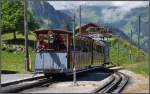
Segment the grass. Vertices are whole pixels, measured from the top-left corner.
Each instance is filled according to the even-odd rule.
[[[25,69],[24,64],[25,66],[24,61],[24,59],[25,57],[23,52],[16,53],[7,51],[2,51],[2,67],[1,65],[2,69],[2,70],[13,71],[20,73],[25,73]],[[34,59],[35,57],[34,52],[29,51],[30,55],[31,62],[32,66],[32,72],[33,70],[34,63]]]
[[[11,33],[6,33],[8,34],[3,34],[2,37],[2,41],[9,40],[9,39],[13,39],[13,34]],[[34,33],[32,31],[30,34],[29,32],[28,39],[30,40],[34,40]],[[17,38],[24,38],[24,35],[20,34],[21,33],[16,32]]]
[[[134,65],[132,63],[131,66],[124,66],[125,68],[132,71],[136,73],[143,74],[144,76],[148,76],[149,74],[149,70],[147,65],[146,64],[142,64],[138,63]],[[132,65],[133,65],[133,66],[132,67]]]
[[[1,65],[2,69],[2,70],[13,71],[20,73],[25,73],[25,65],[24,60],[25,56],[23,52],[13,53],[15,52],[10,52],[6,50],[4,51],[2,51],[2,67]],[[32,67],[32,72],[34,68],[34,64],[35,56],[33,50],[32,52],[30,47],[29,53],[30,55],[30,59]]]
[[[150,75],[149,74],[148,63],[148,55],[144,52],[141,50],[139,51],[139,55],[137,54],[138,50],[135,46],[129,44],[126,40],[120,39],[119,40],[119,45],[120,51],[119,49],[119,54],[118,56],[117,49],[117,39],[118,38],[114,37],[110,40],[111,42],[110,59],[112,62],[112,63],[123,66],[126,69],[133,71],[133,72],[142,74],[146,76]],[[24,62],[24,53],[22,52],[18,53],[18,54],[10,52],[6,50],[2,51],[2,70],[17,71],[15,72],[21,73],[25,73]],[[29,53],[31,58],[32,66],[32,70],[34,70],[34,63],[35,57],[33,45],[34,36],[33,33],[30,33],[29,36],[29,42],[30,40],[29,47]],[[8,42],[8,40],[13,40],[12,33],[7,33],[9,34],[3,34],[2,37],[2,41]],[[17,37],[19,40],[22,39],[22,41],[18,41],[22,43],[18,44],[20,46],[24,46],[24,40],[23,35],[17,33]],[[131,62],[129,53],[130,47],[131,45],[132,51],[132,62]]]
[[[13,71],[19,73],[26,73],[25,70],[25,66],[24,62],[25,54],[23,52],[19,52],[17,53],[11,52],[7,49],[6,49],[2,51],[2,67],[1,65],[3,72],[4,70],[7,71]],[[30,60],[32,63],[32,71],[35,69],[33,69],[35,57],[34,52],[34,47],[33,45],[35,44],[31,44],[32,42],[30,44],[30,41],[33,41],[34,43],[34,37],[33,33],[30,33],[28,37],[29,37],[29,48]],[[9,42],[9,44],[15,46],[12,41],[13,39],[12,33],[6,33],[8,34],[3,34],[2,37],[2,42],[6,42],[5,43]],[[20,42],[20,44],[16,44],[20,46],[20,47],[24,47],[24,36],[21,34],[17,33],[17,40],[23,40],[18,42]]]
[[[111,49],[110,53],[111,61],[115,64],[123,66],[124,68],[132,71],[136,73],[143,74],[144,76],[148,76],[149,74],[148,59],[148,54],[141,50],[138,51],[137,47],[133,46],[135,45],[130,45],[126,40],[120,39],[119,40],[119,56],[118,53],[118,47],[117,49],[118,45],[117,39],[116,37],[112,37],[114,38],[112,41]],[[131,59],[130,56],[130,48],[131,50]]]
[[[2,70],[6,70],[20,72],[21,73],[25,72],[24,69],[24,59],[23,61],[24,56],[23,53],[20,53],[16,54],[11,52],[3,51],[2,52]]]

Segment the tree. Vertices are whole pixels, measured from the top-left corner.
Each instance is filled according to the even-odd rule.
[[[16,38],[16,32],[18,32],[18,31],[22,33],[23,35],[24,33],[24,9],[23,0],[2,0],[2,30],[3,32],[1,33],[5,33],[12,32],[14,37],[14,41]],[[33,18],[32,13],[28,11],[28,26],[29,30],[33,30],[39,27],[37,23],[36,24]]]

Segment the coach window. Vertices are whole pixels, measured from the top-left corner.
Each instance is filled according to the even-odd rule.
[[[47,35],[45,33],[44,36],[45,48],[48,49],[49,42],[48,39],[49,39]]]
[[[49,31],[47,37],[48,37],[47,41],[48,39],[48,49],[55,49],[53,47],[54,37],[54,33],[51,31]]]
[[[98,50],[99,53],[103,53],[103,51],[104,47],[102,46],[100,46]]]
[[[82,52],[88,52],[89,50],[88,44],[88,40],[86,39],[85,39],[82,44]]]
[[[45,46],[44,35],[43,34],[39,34],[39,39],[38,43],[37,48],[44,49],[45,49],[46,45]]]
[[[67,43],[67,39],[65,39],[66,37],[64,35],[56,34],[54,38],[53,45],[54,49],[57,51],[65,51],[67,46],[65,45],[67,45],[66,41]]]
[[[92,43],[90,39],[88,42],[89,52],[93,51],[92,50]]]

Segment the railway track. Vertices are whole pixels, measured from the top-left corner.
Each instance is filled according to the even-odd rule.
[[[47,78],[43,76],[31,78],[29,79],[25,79],[18,81],[5,84],[2,84],[1,93],[11,93],[9,92],[14,93],[21,92],[21,91],[37,87],[46,86],[48,86],[54,83],[60,82],[63,81],[71,80],[73,76],[74,75],[69,73],[68,75],[64,77],[64,76],[60,78],[53,78],[53,77],[49,79],[45,79]],[[89,72],[96,71],[103,70],[107,73],[111,73],[112,74],[110,80],[105,83],[100,87],[99,87],[93,91],[91,92],[94,93],[117,93],[121,92],[121,91],[128,81],[128,77],[122,73],[118,72],[113,72],[113,71],[106,68],[99,67],[95,67],[95,69],[93,68],[92,67],[90,71],[88,68],[86,72],[85,70],[77,72],[77,77],[82,77],[80,76],[84,75]]]
[[[37,76],[39,77],[34,77],[23,79],[16,81],[9,82],[3,83],[2,82],[1,87],[5,87],[11,85],[18,84],[24,82],[36,80],[41,79],[42,79],[46,76]]]
[[[12,92],[10,93],[15,93],[28,89],[41,86],[44,85],[46,86],[51,84],[54,83],[67,80],[72,79],[73,75],[73,73],[69,73],[64,77],[65,76],[57,78],[52,78],[54,77],[47,79],[45,76],[41,76],[30,78],[20,80],[7,83],[5,83],[1,84],[2,87],[0,92],[3,93],[8,93]],[[96,68],[91,68],[83,70],[78,71],[77,74],[78,77],[85,74],[85,73],[96,70],[100,68],[103,68],[101,67],[94,67]]]
[[[125,74],[119,72],[115,72],[112,76],[111,79],[101,86],[97,88],[93,91],[91,92],[94,93],[120,93],[121,91],[127,83],[129,79]]]
[[[41,79],[35,79],[31,81],[20,82],[20,83],[15,84],[7,86],[1,88],[1,93],[16,93],[26,89],[30,89],[31,88],[40,86],[48,83],[51,84],[55,82],[53,79],[49,79],[43,78]]]

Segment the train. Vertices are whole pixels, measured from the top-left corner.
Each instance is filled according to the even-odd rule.
[[[98,66],[102,66],[108,63],[108,56],[105,56],[110,52],[108,51],[109,47],[106,41],[104,40],[99,40],[97,41],[88,35],[84,34],[80,34],[76,33],[74,36],[73,33],[69,31],[56,29],[45,29],[41,30],[37,30],[33,33],[35,33],[35,70],[34,68],[35,73],[42,73],[47,77],[54,74],[64,74],[68,73],[73,72],[74,65],[76,67],[76,71],[83,70],[81,69],[86,69],[90,67]]]

